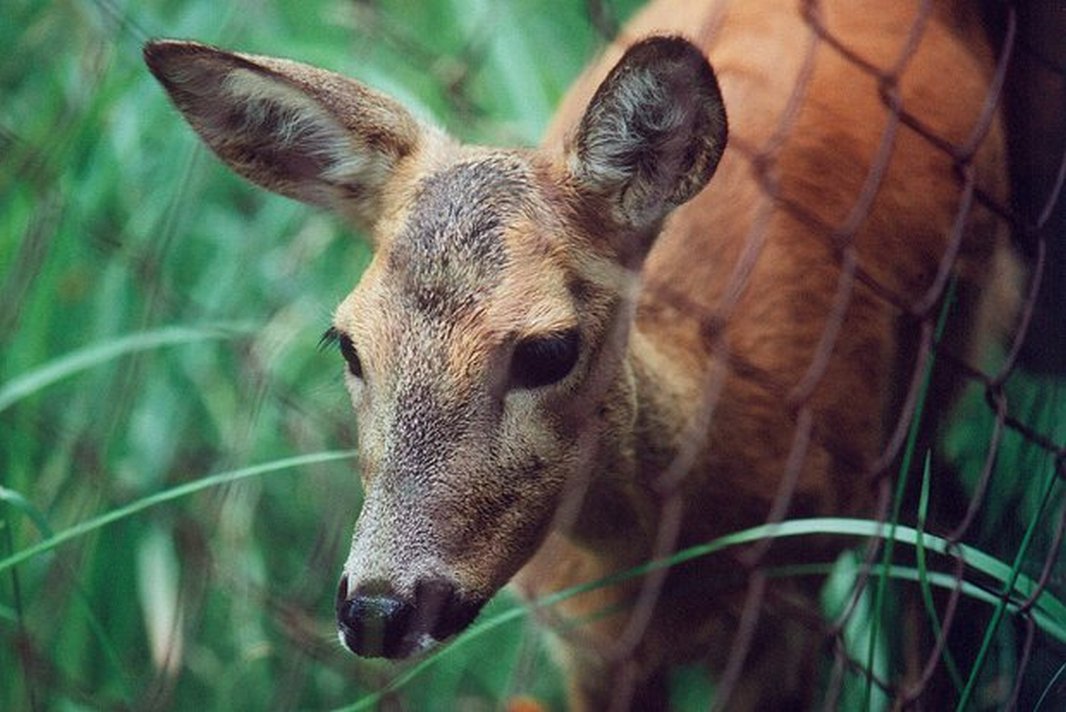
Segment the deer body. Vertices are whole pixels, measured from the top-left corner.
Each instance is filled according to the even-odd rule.
[[[622,556],[604,565],[602,551],[558,534],[517,577],[532,596],[599,577],[648,559],[665,507],[647,508],[646,501],[682,503],[674,550],[764,522],[789,468],[802,410],[811,427],[787,515],[858,514],[869,510],[873,493],[868,476],[883,447],[905,384],[892,380],[911,376],[913,355],[899,335],[914,324],[863,284],[855,284],[828,358],[818,356],[842,286],[843,246],[848,245],[861,269],[906,305],[915,304],[931,287],[950,240],[963,192],[952,158],[906,127],[894,130],[875,77],[823,43],[819,46],[797,3],[694,3],[662,1],[649,6],[625,31],[630,38],[663,31],[703,36],[729,112],[730,146],[708,187],[674,213],[648,255],[627,364],[634,374],[638,415],[633,444],[637,489],[624,530],[642,513],[637,542],[614,537]],[[1002,141],[996,122],[981,135],[981,113],[989,88],[990,60],[974,27],[958,28],[946,6],[929,18],[916,52],[904,66],[898,87],[903,107],[955,147],[977,138],[976,184],[1002,201],[1006,190]],[[657,661],[695,652],[715,660],[714,640],[730,641],[741,606],[728,596],[692,594],[719,589],[740,564],[713,562],[670,574],[653,619],[640,627],[643,656]],[[819,3],[826,27],[864,60],[886,73],[902,61],[921,3],[848,2]],[[979,294],[994,293],[999,305],[968,303],[954,325],[954,354],[967,356],[982,308],[1009,309],[1014,269],[993,215],[977,211],[971,218],[957,269]],[[801,698],[812,672],[805,664],[816,651],[801,629],[768,628],[764,662],[737,691],[731,708],[775,709]],[[605,74],[620,58],[624,45],[613,48],[577,82],[557,116],[545,144],[561,147]],[[636,597],[632,590],[605,590],[571,603],[576,619]],[[584,646],[609,650],[630,623],[623,615],[598,623],[597,642]],[[878,160],[886,169],[860,222],[851,219]],[[773,167],[760,177],[754,158],[765,151]],[[590,495],[578,524],[603,506]],[[671,462],[685,461],[684,475],[670,483]],[[878,158],[888,132],[894,132],[890,157]],[[582,563],[553,577],[562,560]],[[599,703],[610,696],[602,690],[585,692]],[[685,593],[672,598],[670,585]]]
[[[332,208],[368,230],[376,258],[338,309],[327,337],[340,343],[357,417],[366,497],[337,595],[339,630],[344,644],[359,654],[407,657],[465,628],[488,598],[512,579],[532,599],[615,573],[661,555],[778,517],[862,513],[871,507],[872,483],[913,359],[913,310],[935,285],[965,191],[953,157],[892,117],[870,72],[816,36],[797,3],[661,0],[650,5],[575,85],[537,151],[464,147],[355,81],[289,61],[229,53],[192,43],[161,41],[145,48],[150,67],[206,142],[239,173],[275,191]],[[663,707],[666,665],[686,656],[724,665],[740,613],[745,573],[734,557],[712,557],[655,575],[593,590],[554,606],[575,708]],[[902,66],[887,92],[952,147],[975,146],[975,184],[994,198],[1005,192],[998,122],[983,110],[991,70],[982,40],[937,5],[911,55],[907,49],[920,4],[836,0],[817,5],[820,21],[865,63],[885,71]],[[810,692],[815,636],[780,621],[760,628],[749,669],[734,696],[736,707],[803,704]],[[968,219],[954,269],[963,285],[952,347],[965,357],[985,291],[1005,253],[992,216],[977,209]]]

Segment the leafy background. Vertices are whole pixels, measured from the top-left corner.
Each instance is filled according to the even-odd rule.
[[[355,76],[394,95],[465,140],[535,144],[563,90],[637,0],[591,3],[568,0],[394,0],[308,0],[222,3],[206,0],[4,0],[0,19],[0,267],[0,709],[329,709],[359,704],[397,675],[397,668],[357,659],[341,650],[334,633],[332,596],[361,497],[351,458],[354,430],[337,357],[314,348],[334,305],[350,289],[370,257],[363,242],[335,219],[244,184],[202,149],[142,65],[139,48],[149,36],[189,37],[246,51],[289,56]],[[399,693],[409,709],[493,709],[501,699],[526,694],[560,705],[560,686],[528,617],[516,615],[434,660]],[[1009,562],[1029,522],[1046,548],[1054,519],[1019,478],[998,478],[982,521],[986,541],[996,541]],[[968,473],[980,471],[992,425],[977,398],[949,444]],[[1016,386],[1033,405],[1032,419],[1063,441],[1061,383],[1034,381]],[[1053,483],[1053,465],[1012,434],[1008,463],[1025,463],[1025,477]],[[682,681],[681,695],[699,709],[707,703],[699,685]],[[1017,567],[1037,573],[1047,555],[1035,547]],[[1044,681],[1062,659],[1049,653],[1038,661]],[[512,609],[505,595],[485,617]]]

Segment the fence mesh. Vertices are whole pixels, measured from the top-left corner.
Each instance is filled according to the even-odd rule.
[[[907,45],[895,64],[886,68],[870,62],[826,25],[817,0],[798,4],[813,36],[810,52],[774,140],[757,147],[741,146],[776,209],[818,229],[828,243],[844,247],[834,311],[806,377],[787,396],[798,413],[792,448],[768,524],[784,518],[812,433],[808,400],[825,371],[856,282],[870,286],[916,322],[921,339],[906,395],[884,450],[866,474],[878,497],[875,518],[887,533],[904,524],[939,534],[941,545],[935,567],[926,572],[928,552],[906,554],[888,538],[874,537],[857,553],[854,583],[827,624],[814,611],[798,612],[796,618],[822,636],[832,661],[823,703],[826,709],[857,707],[882,694],[890,705],[971,708],[1032,708],[1062,696],[1047,673],[1061,663],[1062,642],[1040,627],[1034,605],[1045,592],[1061,593],[1057,580],[1066,511],[1053,491],[1066,469],[1054,396],[1031,391],[1040,378],[1061,379],[1064,363],[1063,330],[1055,315],[1064,303],[1055,273],[1061,268],[1063,223],[1062,193],[1066,154],[1061,116],[1066,89],[1063,16],[1053,4],[988,3],[958,9],[980,13],[995,49],[995,65],[984,107],[971,135],[963,143],[938,134],[921,114],[911,113],[901,100],[900,83],[937,9],[933,2],[920,4]],[[810,206],[790,201],[773,179],[780,146],[789,135],[815,56],[824,45],[873,79],[888,116],[879,151],[844,225],[825,223]],[[964,195],[936,281],[923,295],[894,295],[861,269],[849,242],[868,215],[891,159],[893,143],[902,126],[923,137],[929,151],[942,152],[954,163]],[[1029,269],[1019,314],[1002,361],[984,371],[938,346],[938,320],[969,214],[981,205],[1007,223]],[[759,623],[774,597],[768,539],[736,557],[749,572],[748,591],[716,695],[716,707],[724,710],[748,660]],[[923,463],[914,448],[914,434],[935,431],[937,414],[924,402],[925,373],[934,367],[965,380],[971,388],[964,419],[943,435],[947,458]],[[1007,125],[1012,187],[1010,203],[981,191],[972,168],[976,151],[999,111]],[[925,643],[918,651],[895,650],[888,664],[875,663],[874,645],[856,645],[852,627],[857,621],[869,636],[893,637],[888,629],[923,607],[917,620]],[[904,598],[897,606],[884,606],[887,569],[911,567],[917,578],[936,577],[948,593],[931,595],[927,582],[886,585]],[[1007,581],[987,580],[967,542],[1010,563]],[[611,36],[616,26],[599,3],[589,3],[589,21],[609,40],[628,45],[636,38]],[[676,532],[680,516],[676,488],[663,487],[661,527]],[[662,579],[648,578],[641,601],[652,607]],[[951,484],[932,485],[922,478],[965,481],[963,490]],[[708,332],[727,315],[707,314]],[[668,535],[657,553],[665,557],[674,548]],[[945,501],[926,501],[929,486]],[[638,606],[634,621],[647,621]]]

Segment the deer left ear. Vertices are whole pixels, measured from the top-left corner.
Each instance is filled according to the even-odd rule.
[[[287,60],[236,53],[189,41],[161,40],[146,44],[143,57],[183,115],[211,149],[237,173],[266,188],[298,200],[335,210],[370,228],[379,215],[382,197],[401,160],[422,149],[425,142],[442,139],[434,132],[423,128],[401,105],[353,80],[322,69]]]
[[[607,207],[617,226],[647,234],[656,232],[670,211],[696,195],[714,174],[727,140],[727,121],[722,97],[714,73],[700,49],[680,37],[651,37],[631,47],[598,88],[567,151],[570,169],[581,192],[607,200]]]

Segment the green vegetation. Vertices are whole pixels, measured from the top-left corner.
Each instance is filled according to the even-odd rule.
[[[492,709],[509,695],[526,694],[560,705],[560,687],[530,617],[505,596],[494,602],[468,637],[416,669],[360,660],[342,651],[334,634],[332,597],[361,497],[353,465],[354,429],[337,356],[314,348],[334,305],[351,287],[370,258],[365,244],[338,220],[244,184],[201,148],[141,63],[140,46],[149,36],[187,37],[253,52],[290,56],[352,75],[397,96],[466,140],[534,144],[566,86],[603,42],[585,4],[574,0],[353,0],[300,0],[237,4],[190,0],[120,3],[113,0],[5,0],[0,21],[0,299],[0,709],[328,709],[375,705],[383,689],[415,710]],[[1007,434],[999,473],[1023,470],[1035,488],[1003,474],[993,479],[980,527],[998,561],[972,554],[986,585],[966,591],[973,600],[991,600],[978,630],[1013,652],[1015,629],[998,620],[1018,609],[994,597],[999,586],[1031,591],[1062,504],[1050,463],[1014,433]],[[677,560],[764,537],[833,532],[862,538],[883,535],[871,523],[830,520],[751,531],[680,555]],[[976,402],[948,444],[967,473],[980,473],[989,437],[988,407]],[[1022,395],[1042,407],[1029,421],[1063,443],[1064,406],[1037,382]],[[873,573],[944,587],[951,579],[926,569],[920,556],[917,568],[879,560]],[[1045,594],[1033,608],[1041,636],[1062,639],[1061,600]],[[861,617],[883,615],[865,595],[847,632],[859,660],[875,647]],[[841,606],[856,575],[850,558],[834,570],[826,607]],[[900,547],[944,549],[944,542],[900,526]],[[679,697],[706,708],[705,691],[686,674]],[[631,12],[638,0],[602,3],[617,20]],[[1037,670],[1043,681],[1056,671],[1050,661]],[[1010,667],[1004,652],[993,675]],[[964,668],[959,688],[975,684]],[[774,575],[822,573],[795,569]]]

